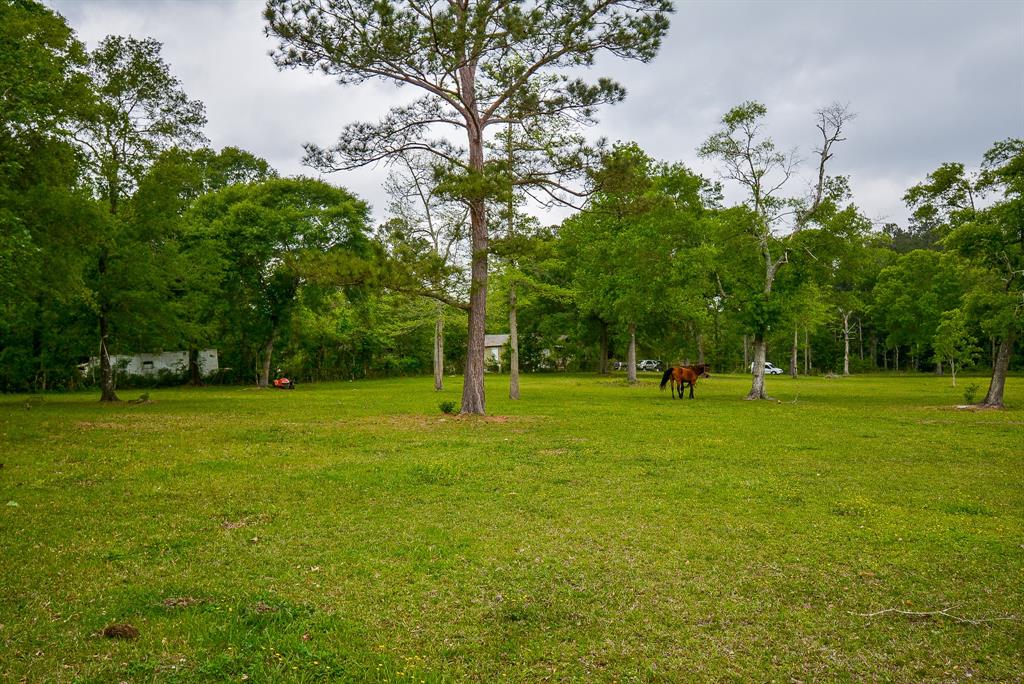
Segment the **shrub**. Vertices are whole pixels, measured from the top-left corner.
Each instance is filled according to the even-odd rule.
[[[975,383],[972,383],[966,387],[963,394],[965,403],[969,404],[973,403],[979,389],[979,385]]]
[[[445,414],[454,414],[456,411],[456,402],[449,400],[440,402],[439,407],[440,411]]]

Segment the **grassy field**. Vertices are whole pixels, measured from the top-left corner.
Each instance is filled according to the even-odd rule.
[[[438,395],[427,378],[301,386],[293,392],[233,388],[152,391],[154,403],[100,406],[93,395],[0,398],[0,681],[309,681],[610,681],[773,680],[1022,681],[1024,666],[1024,378],[1009,379],[1006,412],[957,411],[963,392],[935,377],[770,378],[769,389],[782,403],[745,403],[746,376],[717,376],[698,383],[695,401],[672,401],[649,374],[638,388],[595,376],[526,376],[520,403],[506,400],[506,377],[488,377],[489,419],[442,417],[438,402],[461,396],[457,378]],[[135,640],[102,638],[100,632],[111,623],[129,623],[140,631]],[[886,610],[948,614],[916,616]]]

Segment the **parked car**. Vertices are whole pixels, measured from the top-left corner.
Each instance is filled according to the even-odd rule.
[[[637,369],[641,371],[660,371],[662,367],[662,362],[658,360],[645,359],[640,361],[637,365]]]
[[[773,375],[782,374],[785,372],[783,370],[775,366],[769,362],[765,362],[765,375]],[[754,365],[752,362],[750,365],[750,372],[753,373],[754,369]]]

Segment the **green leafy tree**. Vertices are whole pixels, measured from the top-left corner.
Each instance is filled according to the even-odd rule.
[[[204,140],[201,130],[206,121],[202,103],[189,99],[160,55],[161,44],[154,40],[108,35],[89,56],[88,71],[96,97],[74,132],[75,140],[81,148],[95,191],[109,212],[107,224],[96,246],[92,285],[95,295],[95,312],[99,330],[101,401],[116,401],[113,370],[110,361],[111,320],[121,314],[139,315],[138,307],[133,304],[138,295],[152,294],[154,270],[139,257],[140,251],[163,248],[159,241],[150,240],[143,227],[130,225],[118,214],[123,202],[132,196],[146,170],[161,152],[174,146],[189,147]]]
[[[956,260],[940,253],[928,250],[916,250],[900,257],[895,263],[881,270],[872,293],[873,304],[872,315],[886,333],[886,345],[898,351],[902,347],[909,347],[915,364],[923,357],[927,357],[943,312],[959,307],[965,286],[964,274]],[[898,368],[898,353],[895,362]]]
[[[217,254],[196,243],[184,215],[196,200],[203,195],[233,184],[255,183],[278,176],[266,161],[238,148],[227,147],[218,152],[205,147],[193,150],[173,148],[160,154],[141,180],[131,202],[131,219],[144,235],[168,245],[173,252],[163,265],[162,275],[169,284],[170,293],[160,306],[171,314],[171,329],[165,337],[167,344],[184,345],[188,351],[188,375],[190,385],[202,385],[202,370],[199,364],[199,349],[219,342],[222,313],[226,305],[218,278],[221,270]]]
[[[954,309],[942,313],[940,322],[937,327],[933,345],[936,361],[940,362],[944,360],[949,362],[952,379],[952,386],[956,387],[956,374],[958,362],[961,368],[973,363],[981,349],[976,346],[977,340],[970,334],[965,313],[960,309]]]
[[[760,260],[757,291],[745,293],[747,318],[754,334],[753,382],[747,399],[768,399],[764,384],[767,334],[778,323],[783,308],[772,293],[778,271],[789,262],[795,235],[815,219],[828,189],[827,164],[833,155],[833,146],[842,140],[843,128],[854,117],[844,105],[832,105],[817,111],[817,124],[823,140],[818,150],[818,177],[810,198],[804,201],[783,195],[783,190],[796,171],[797,163],[795,153],[783,153],[762,131],[767,109],[762,103],[748,101],[734,108],[722,116],[722,129],[709,137],[698,149],[698,155],[719,161],[722,178],[739,184],[747,193],[746,203],[749,213],[734,213],[737,228],[748,236]]]
[[[1024,139],[1010,138],[995,144],[984,154],[979,184],[986,194],[996,194],[997,198],[992,204],[967,216],[963,222],[953,226],[943,243],[949,251],[978,269],[978,280],[966,293],[966,308],[982,322],[983,330],[999,341],[989,388],[982,406],[1002,409],[1005,381],[1015,341],[1024,330]]]
[[[603,78],[592,84],[566,76],[564,72],[591,65],[603,51],[625,59],[652,60],[668,27],[669,0],[515,3],[498,0],[463,0],[441,4],[411,0],[400,2],[368,0],[268,0],[265,12],[268,33],[280,39],[273,59],[283,68],[300,67],[332,75],[345,85],[378,79],[415,88],[423,97],[391,110],[380,123],[353,123],[344,128],[337,145],[330,150],[308,147],[307,161],[323,170],[352,169],[414,150],[425,150],[449,162],[459,171],[450,180],[450,190],[468,206],[470,218],[471,263],[468,347],[461,412],[485,414],[483,374],[489,243],[486,204],[509,185],[500,168],[487,164],[485,144],[490,126],[536,121],[565,114],[582,123],[592,121],[596,106],[621,101],[625,92],[616,82]],[[450,127],[465,136],[465,148],[434,135],[437,127]],[[530,182],[544,187],[556,182],[562,164],[553,164],[552,175],[533,176]]]
[[[580,309],[597,315],[600,319],[615,322],[627,337],[627,370],[629,383],[636,384],[636,347],[638,330],[666,324],[666,316],[674,323],[691,313],[696,317],[705,307],[704,300],[693,292],[700,290],[701,276],[710,271],[702,261],[702,245],[692,238],[703,210],[701,191],[706,182],[683,167],[656,163],[635,144],[619,144],[610,151],[595,174],[596,191],[587,210],[563,222],[560,232],[564,245],[566,261],[575,264],[573,284]],[[697,290],[686,290],[692,284]]]
[[[0,388],[8,391],[75,383],[75,358],[84,352],[75,339],[74,313],[91,296],[83,281],[83,247],[94,241],[99,219],[81,185],[82,165],[68,141],[69,131],[93,98],[85,68],[86,51],[62,17],[39,3],[28,0],[4,0],[0,2]]]
[[[201,197],[190,210],[189,218],[196,232],[195,243],[217,255],[222,268],[219,287],[230,307],[225,316],[225,326],[237,332],[244,367],[254,369],[259,387],[268,386],[275,344],[287,337],[291,317],[303,294],[307,306],[317,304],[317,283],[326,282],[360,284],[370,277],[374,255],[367,235],[368,207],[346,191],[313,179],[269,179],[261,183],[231,185]],[[336,287],[322,288],[328,293]]]

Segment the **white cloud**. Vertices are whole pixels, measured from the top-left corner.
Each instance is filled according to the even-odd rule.
[[[834,172],[850,175],[856,203],[871,217],[905,222],[906,212],[900,199],[905,189],[944,161],[975,163],[994,140],[1024,134],[1024,4],[994,0],[965,3],[884,2],[877,0],[852,3],[800,2],[681,2],[659,56],[651,65],[600,59],[594,73],[619,78],[630,91],[626,103],[602,112],[602,124],[591,133],[612,139],[635,140],[657,158],[681,162],[710,175],[712,168],[696,158],[695,148],[714,130],[723,112],[746,99],[757,99],[769,106],[768,131],[782,148],[797,146],[807,155],[816,143],[813,110],[835,100],[849,102],[860,116],[849,128],[849,139],[836,152]],[[303,142],[329,145],[346,122],[379,118],[391,104],[408,99],[413,93],[381,83],[342,88],[326,76],[299,71],[277,71],[267,54],[274,43],[263,36],[262,2],[136,2],[53,0],[50,4],[64,15],[90,47],[109,33],[151,36],[164,43],[164,54],[191,97],[205,101],[209,119],[207,133],[213,146],[236,145],[264,157],[284,174],[313,173],[300,165]],[[379,167],[330,176],[372,203],[380,216],[386,202],[380,187],[386,172]]]

